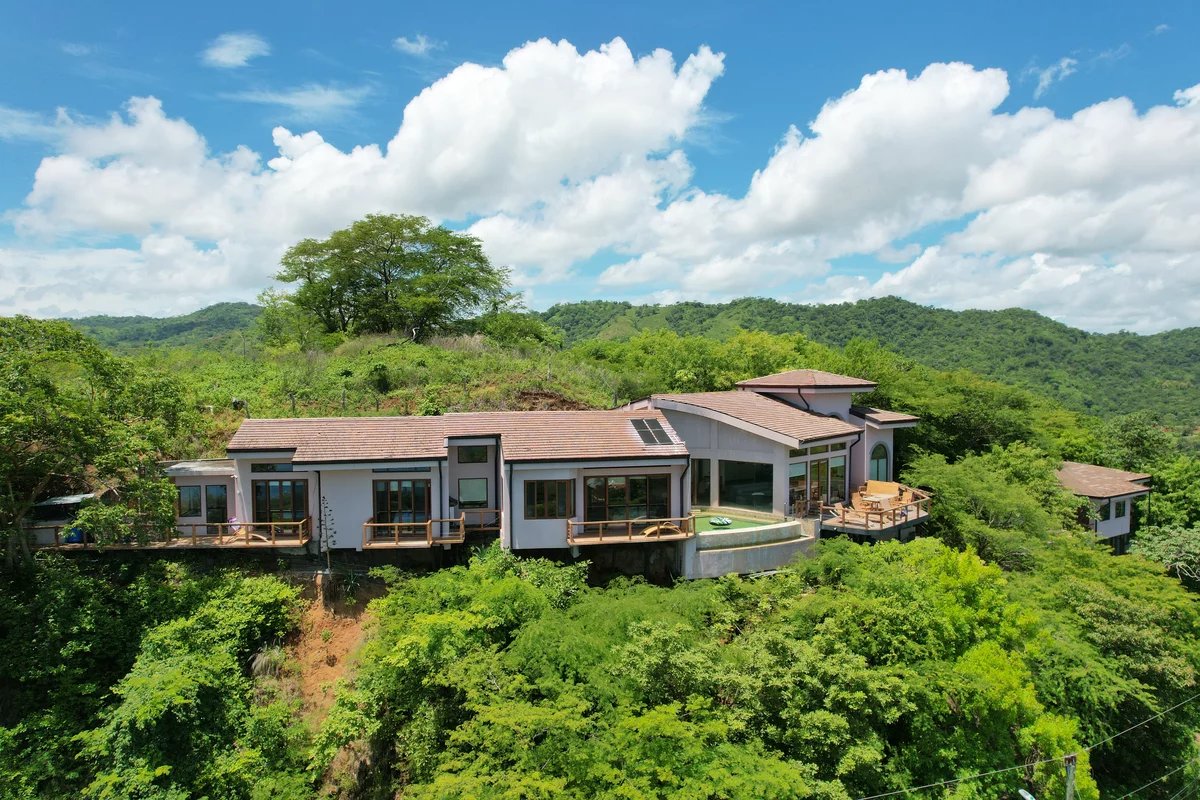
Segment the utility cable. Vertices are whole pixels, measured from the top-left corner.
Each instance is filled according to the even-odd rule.
[[[1116,799],[1119,800],[1124,800],[1155,784],[1160,782],[1193,764],[1194,760],[1189,761],[1142,786]]]
[[[879,800],[890,797],[979,779],[1012,771],[1028,769],[1042,764],[1061,761],[1063,757],[1056,757],[967,776],[963,776],[925,785],[910,787],[889,792],[857,798],[857,800]],[[1082,748],[1081,752],[1088,752],[1140,727],[1145,725],[1179,708],[1200,698],[1200,692],[1109,737]],[[1185,768],[1186,764],[1123,797],[1128,797],[1145,788],[1156,783]]]

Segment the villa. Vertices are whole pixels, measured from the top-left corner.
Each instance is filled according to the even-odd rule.
[[[590,554],[661,548],[673,574],[695,577],[778,568],[823,534],[846,534],[867,540],[907,537],[928,516],[928,496],[894,482],[894,431],[916,425],[917,417],[854,404],[854,396],[877,388],[871,381],[814,370],[795,370],[741,382],[731,391],[655,395],[614,410],[455,413],[425,417],[245,419],[228,444],[225,459],[173,463],[165,471],[179,488],[177,535],[153,547],[306,548],[364,551],[451,548],[473,537],[496,536],[504,548],[519,552]]]
[[[1074,495],[1086,498],[1090,501],[1093,515],[1080,521],[1095,533],[1097,537],[1111,545],[1116,553],[1126,553],[1130,537],[1133,500],[1150,495],[1150,475],[1119,470],[1095,465],[1066,461],[1058,472],[1059,483]]]

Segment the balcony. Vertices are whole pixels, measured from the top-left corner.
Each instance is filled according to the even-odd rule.
[[[122,541],[110,543],[97,543],[79,535],[72,525],[33,526],[26,529],[34,540],[32,547],[65,550],[137,550],[203,548],[296,548],[305,546],[311,539],[311,517],[298,521],[262,523],[211,523],[179,524],[172,533],[149,533],[144,541]]]
[[[683,540],[693,537],[696,531],[695,516],[684,517],[644,518],[620,520],[586,521],[566,520],[567,541],[570,546],[577,546],[626,543],[646,543]]]
[[[850,506],[841,503],[821,506],[821,526],[823,530],[875,538],[883,538],[913,528],[928,518],[931,497],[928,493],[894,482],[870,481],[851,495]]]
[[[378,523],[369,517],[363,524],[362,549],[431,548],[437,545],[462,544],[465,540],[467,531],[466,512],[455,518],[433,518],[423,521],[388,523]]]

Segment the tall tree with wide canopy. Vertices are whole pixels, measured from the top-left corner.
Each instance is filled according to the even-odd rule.
[[[508,270],[492,266],[477,238],[432,224],[426,217],[407,215],[370,215],[322,240],[306,239],[293,246],[283,256],[277,280],[299,284],[291,301],[320,321],[327,331],[359,334],[400,332],[418,342],[469,316],[502,307],[512,299],[508,289]]]

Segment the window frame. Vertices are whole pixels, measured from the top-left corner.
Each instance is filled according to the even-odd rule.
[[[575,479],[544,479],[523,481],[524,520],[560,520],[573,518],[575,513]],[[539,505],[544,512],[552,502],[547,489],[550,484],[554,485],[553,499],[554,509],[552,513],[539,513]],[[560,513],[558,499],[565,497],[564,512]]]
[[[1113,514],[1113,518],[1120,519],[1125,518],[1127,515],[1128,502],[1123,499],[1115,502],[1115,506]]]
[[[868,460],[868,473],[871,480],[884,481],[890,481],[891,477],[890,452],[885,442],[877,442],[872,448]],[[883,461],[883,476],[880,478],[876,472],[876,462]],[[883,455],[880,457],[875,454],[882,449]]]
[[[457,464],[485,464],[489,462],[488,445],[459,445],[457,448]],[[482,458],[464,458],[464,454],[469,453],[475,453],[482,452]]]
[[[372,521],[376,524],[386,525],[412,523],[424,524],[433,518],[432,497],[432,481],[428,478],[391,478],[372,480]],[[392,507],[391,498],[393,494],[400,498],[394,513],[401,517],[407,512],[413,517],[409,520],[392,520]],[[385,489],[386,507],[381,510],[378,503],[380,493],[379,484],[393,484],[397,484],[395,491],[389,486]],[[410,510],[403,507],[404,483],[410,483],[410,496],[414,501]],[[421,514],[415,501],[418,496],[417,484],[423,484],[423,490],[420,494],[424,501],[424,519],[416,518]],[[388,518],[381,520],[381,515]]]
[[[199,485],[177,485],[176,512],[177,519],[197,519],[203,517],[203,488]],[[184,500],[183,502],[184,490],[188,490],[195,493],[195,506],[194,513],[185,513]],[[190,503],[187,511],[191,512]]]
[[[672,482],[670,473],[643,473],[639,474],[605,475],[593,475],[585,478],[584,521],[623,521],[629,519],[670,519],[673,499]],[[592,503],[590,492],[592,481],[604,481],[604,504]],[[652,503],[650,486],[652,481],[656,483],[661,481],[666,490],[665,500],[661,503]],[[618,481],[624,481],[623,502],[613,503],[613,489]],[[645,498],[638,498],[635,494],[635,483],[645,482]],[[658,515],[650,513],[652,506],[662,506],[665,513]],[[615,517],[612,512],[613,507],[623,508],[625,516]],[[640,506],[645,506],[646,514],[630,514],[631,509],[635,510]],[[604,515],[600,517],[593,517],[592,510],[604,507]]]
[[[488,505],[489,489],[487,477],[462,477],[458,479],[458,492],[457,496],[458,504],[458,508],[471,510],[476,509],[488,509]],[[469,504],[463,501],[463,494],[462,485],[464,481],[473,482],[483,482],[483,499],[478,501],[469,501]]]
[[[299,522],[309,518],[310,514],[308,500],[308,480],[297,478],[283,478],[281,479],[267,479],[251,481],[251,513],[253,524],[262,525],[277,523]],[[290,485],[290,490],[292,499],[290,513],[294,515],[292,519],[274,518],[275,511],[271,508],[270,485],[279,483],[282,497],[282,487],[285,483]],[[260,509],[259,486],[266,486],[267,497],[266,519],[260,519]],[[298,507],[296,501],[297,496],[302,500],[299,506],[302,516],[294,518]],[[297,493],[297,486],[301,487],[301,491]]]
[[[1099,521],[1106,522],[1112,518],[1112,503],[1110,499],[1104,499],[1100,504],[1098,511]]]

